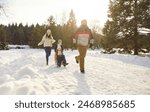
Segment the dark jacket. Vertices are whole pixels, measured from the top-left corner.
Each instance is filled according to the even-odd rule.
[[[56,56],[58,52],[57,48],[57,44],[54,45],[54,51],[56,52]],[[61,50],[63,56],[63,46],[61,44]]]

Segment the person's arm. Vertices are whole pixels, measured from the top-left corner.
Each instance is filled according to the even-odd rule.
[[[57,44],[54,44],[54,50],[56,53],[57,49]]]
[[[41,45],[44,44],[45,38],[45,34],[42,39],[38,44],[39,47]]]
[[[52,42],[52,44],[56,42],[53,38],[53,36],[51,36]]]

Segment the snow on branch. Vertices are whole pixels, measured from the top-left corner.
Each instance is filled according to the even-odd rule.
[[[146,28],[138,28],[138,30],[139,34],[144,35],[150,34],[150,29]]]

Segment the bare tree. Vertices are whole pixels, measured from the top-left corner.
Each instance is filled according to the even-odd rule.
[[[5,0],[0,0],[0,16],[4,14],[6,16],[7,16],[6,13],[6,5],[4,1]]]
[[[92,29],[92,32],[102,34],[101,29],[102,31],[102,26],[100,25],[100,21],[98,20],[94,20],[90,22],[92,23],[90,25]]]

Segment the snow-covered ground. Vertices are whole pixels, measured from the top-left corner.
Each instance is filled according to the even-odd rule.
[[[55,95],[91,95],[89,94],[96,95],[115,95],[113,94],[122,95],[143,95],[150,94],[150,57],[145,57],[129,55],[121,54],[103,54],[98,50],[88,50],[85,63],[86,73],[82,75],[79,71],[79,66],[75,62],[74,57],[79,54],[77,51],[73,51],[69,50],[64,52],[69,63],[70,64],[66,67],[57,68],[54,61],[54,51],[52,51],[49,62],[49,66],[45,66],[45,53],[43,49],[10,49],[12,50],[0,51],[0,94],[11,94],[9,95],[17,94],[21,94],[25,95],[27,94],[48,95],[46,94]]]

